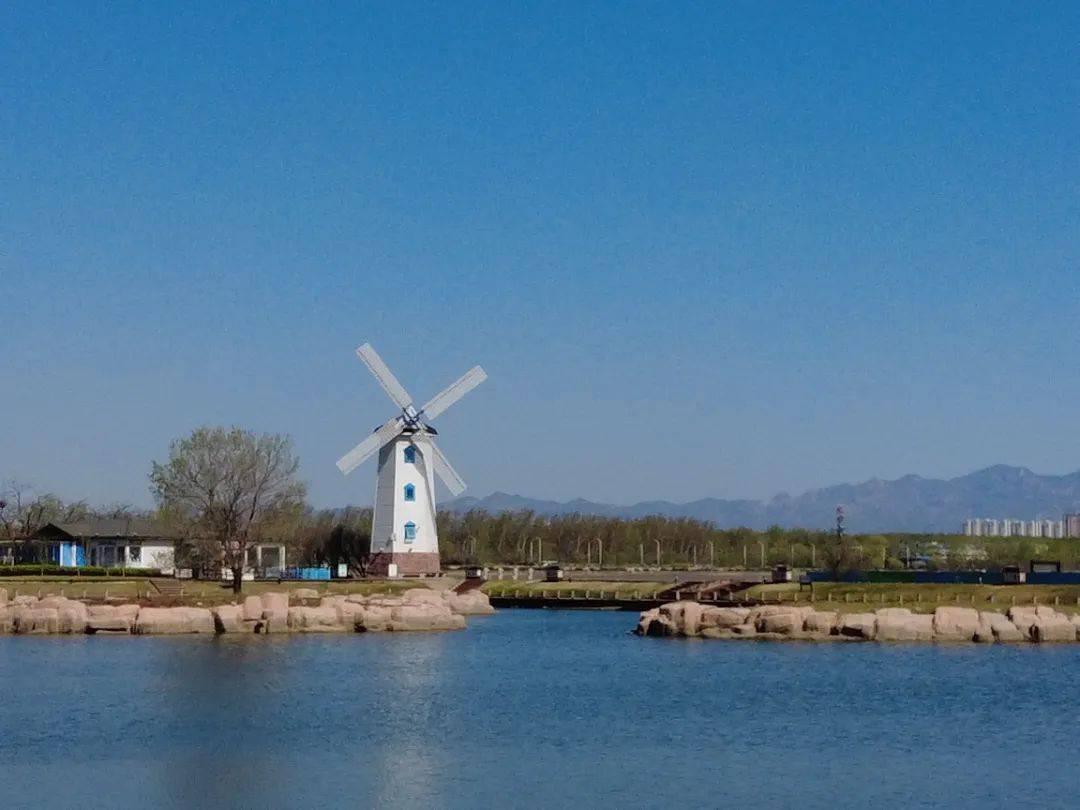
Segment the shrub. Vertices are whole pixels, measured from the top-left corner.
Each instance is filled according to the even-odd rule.
[[[108,568],[97,566],[72,567],[55,565],[56,564],[20,564],[5,566],[0,566],[0,577],[51,576],[92,577],[137,577],[160,576],[160,570],[151,568]]]

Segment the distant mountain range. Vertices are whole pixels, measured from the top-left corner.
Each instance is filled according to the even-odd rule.
[[[967,517],[989,517],[1021,519],[1060,519],[1067,512],[1080,511],[1080,472],[1057,476],[1036,474],[1027,468],[998,465],[949,480],[931,479],[910,475],[891,481],[875,479],[856,484],[843,484],[812,490],[797,496],[780,494],[767,501],[708,498],[681,504],[665,501],[646,501],[623,507],[580,499],[564,502],[540,500],[498,492],[483,498],[463,497],[446,502],[439,508],[461,512],[479,508],[492,513],[528,509],[545,516],[575,513],[630,518],[656,514],[674,517],[689,517],[712,522],[722,528],[744,526],[761,530],[772,525],[821,529],[833,526],[837,504],[844,506],[848,530],[855,533],[880,532],[958,532]]]

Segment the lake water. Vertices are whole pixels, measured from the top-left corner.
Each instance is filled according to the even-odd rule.
[[[634,613],[519,611],[471,621],[465,633],[246,638],[0,638],[0,807],[107,807],[734,807],[1075,807],[1080,780],[1075,760],[1080,736],[1080,647],[827,645],[646,639],[630,636]]]

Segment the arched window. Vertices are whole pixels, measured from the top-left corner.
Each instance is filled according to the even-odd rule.
[[[404,486],[404,501],[415,501],[415,486],[410,483]]]
[[[412,542],[416,537],[416,524],[410,521],[405,524],[404,529],[404,538],[406,542]]]
[[[414,445],[410,445],[405,448],[404,453],[404,461],[407,463],[415,463],[416,459],[416,448]]]

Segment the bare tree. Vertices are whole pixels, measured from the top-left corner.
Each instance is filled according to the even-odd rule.
[[[303,509],[306,487],[297,477],[299,462],[293,452],[291,440],[287,435],[259,434],[237,428],[200,428],[187,437],[172,442],[168,461],[163,464],[153,463],[150,476],[153,493],[163,510],[180,517],[198,537],[213,543],[219,551],[222,563],[231,571],[234,592],[240,593],[248,549],[276,524]]]
[[[49,523],[69,523],[84,520],[89,516],[90,511],[85,501],[66,503],[51,493],[38,493],[33,485],[21,480],[13,478],[0,485],[0,537],[13,543],[20,558],[27,556],[27,542],[39,529]]]

